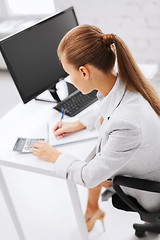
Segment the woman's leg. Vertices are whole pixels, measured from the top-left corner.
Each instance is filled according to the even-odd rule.
[[[86,222],[90,219],[95,212],[99,209],[99,205],[98,203],[99,197],[101,190],[102,186],[98,185],[97,187],[88,189],[88,198],[87,207],[85,215]]]
[[[85,215],[86,222],[92,217],[99,208],[99,206],[98,202],[100,194],[102,187],[103,187],[107,188],[112,186],[112,182],[110,181],[106,181],[93,188],[88,189],[88,198],[87,207]]]

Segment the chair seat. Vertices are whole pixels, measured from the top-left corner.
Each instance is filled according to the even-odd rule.
[[[116,208],[121,210],[134,212],[134,210],[127,205],[116,193],[112,196],[112,205]],[[137,204],[138,203],[136,199],[134,197],[126,195],[133,201],[133,202]]]

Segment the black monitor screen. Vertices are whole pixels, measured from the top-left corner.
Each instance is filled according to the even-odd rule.
[[[64,11],[46,19],[32,26],[1,41],[0,44],[1,51],[7,65],[9,71],[15,83],[23,101],[25,103],[34,98],[41,93],[56,84],[59,79],[67,76],[65,72],[62,67],[57,55],[57,48],[60,41],[67,32],[71,29],[78,25],[78,23],[73,9],[72,7]]]

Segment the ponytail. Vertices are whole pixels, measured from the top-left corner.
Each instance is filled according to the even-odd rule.
[[[160,100],[157,93],[154,89],[145,78],[136,63],[127,46],[121,38],[116,35],[112,34],[103,34],[101,30],[94,26],[87,25],[83,25],[75,28],[68,32],[61,41],[58,48],[59,59],[64,52],[68,61],[78,70],[80,66],[84,66],[86,64],[91,64],[97,68],[105,73],[109,73],[113,68],[117,57],[118,68],[120,77],[130,91],[136,91],[142,94],[142,95],[150,104],[156,113],[160,116]]]
[[[103,40],[106,44],[110,44],[114,43],[116,48],[117,58],[118,67],[119,73],[120,76],[122,81],[124,81],[127,86],[128,89],[132,91],[136,91],[140,92],[143,96],[150,104],[154,110],[159,116],[160,114],[160,99],[154,88],[152,86],[146,79],[140,70],[133,57],[127,46],[121,38],[116,35],[110,34],[106,34],[108,35],[104,35]]]

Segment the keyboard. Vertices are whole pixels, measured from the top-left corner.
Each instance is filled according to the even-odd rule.
[[[84,95],[78,90],[77,90],[74,92],[62,101],[57,104],[54,108],[60,112],[63,107],[65,109],[65,113],[67,116],[72,117],[76,115],[87,107],[93,103],[98,100],[97,97],[97,90],[95,90],[88,94]]]

